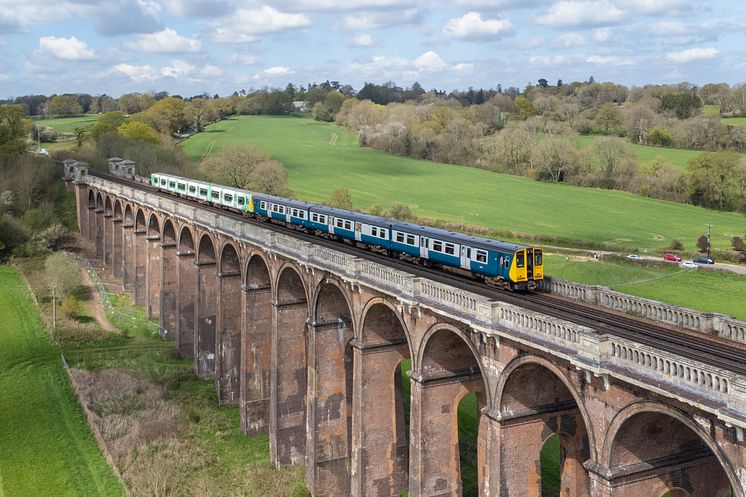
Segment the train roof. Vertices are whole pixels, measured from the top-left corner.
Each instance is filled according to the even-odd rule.
[[[318,204],[312,204],[311,211],[335,217],[343,218],[368,224],[387,227],[391,224],[392,220],[387,218],[341,209]]]
[[[267,201],[271,202],[280,203],[296,208],[300,208],[309,209],[316,204],[305,201],[292,199],[271,195],[260,193],[251,193],[256,203],[257,200],[262,201]]]
[[[423,236],[432,237],[442,240],[462,244],[467,244],[472,247],[483,248],[489,250],[497,250],[505,252],[513,252],[523,249],[530,248],[530,246],[480,237],[463,233],[448,231],[443,229],[420,225],[412,223],[392,220],[392,229],[398,230]]]

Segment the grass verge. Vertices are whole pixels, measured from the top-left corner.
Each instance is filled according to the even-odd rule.
[[[0,266],[0,320],[3,324],[3,331],[0,335],[0,432],[0,479],[3,496],[124,496],[123,490],[104,460],[76,400],[61,361],[59,351],[51,342],[23,281],[14,267]]]

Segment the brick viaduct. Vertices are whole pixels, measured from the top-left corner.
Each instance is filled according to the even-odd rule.
[[[486,298],[236,220],[177,198],[166,198],[88,174],[84,164],[67,163],[65,169],[69,187],[76,192],[80,231],[95,245],[97,256],[161,325],[183,356],[192,357],[198,377],[213,380],[221,403],[239,403],[241,427],[247,435],[269,432],[270,456],[275,466],[305,464],[308,488],[315,497],[391,497],[408,490],[410,497],[461,496],[457,406],[466,393],[475,392],[478,405],[477,463],[479,496],[540,497],[540,451],[547,438],[557,433],[561,441],[561,497],[597,497],[705,497],[746,496],[746,382],[743,377],[637,343]],[[408,430],[400,369],[404,360],[410,360],[411,403]]]

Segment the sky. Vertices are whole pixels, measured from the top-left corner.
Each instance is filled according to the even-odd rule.
[[[226,95],[236,91],[335,80],[359,90],[365,82],[384,83],[391,80],[404,87],[418,81],[425,88],[443,90],[516,86],[522,88],[544,77],[551,83],[588,80],[611,81],[627,85],[661,84],[685,81],[700,85],[709,82],[746,83],[746,3],[742,0],[399,0],[280,0],[276,1],[230,0],[0,0],[0,99],[35,93],[81,92],[116,96],[132,92],[165,91],[186,97],[203,93]]]

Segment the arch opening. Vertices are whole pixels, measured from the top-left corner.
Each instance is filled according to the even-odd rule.
[[[173,223],[169,218],[164,222],[163,235],[163,242],[168,245],[176,245],[176,231]]]
[[[641,495],[653,493],[673,497],[729,497],[733,495],[728,474],[702,435],[691,428],[697,425],[687,423],[678,415],[659,410],[637,412],[625,419],[614,434],[609,457],[609,467],[613,474],[621,475],[614,479],[614,483],[626,483],[633,491]]]
[[[121,201],[117,199],[114,203],[114,207],[113,216],[115,220],[122,220],[122,205]]]
[[[160,238],[160,224],[157,216],[153,213],[149,216],[148,225],[148,229],[147,236],[152,239],[156,238]]]
[[[220,275],[240,275],[240,264],[238,252],[233,244],[227,243],[222,250],[220,261]]]
[[[135,220],[135,228],[136,232],[145,232],[146,228],[146,221],[144,211],[138,208]]]
[[[179,238],[178,252],[182,254],[190,253],[194,253],[195,246],[194,241],[191,230],[185,227],[181,230]]]
[[[111,200],[111,198],[107,195],[105,200],[104,211],[105,215],[111,216],[113,212],[113,206]]]
[[[573,393],[555,371],[540,363],[527,361],[508,371],[502,390],[498,392],[501,421],[501,444],[508,450],[515,451],[517,457],[509,462],[501,462],[501,472],[510,475],[506,484],[509,488],[525,487],[525,481],[516,476],[516,467],[528,477],[530,487],[528,495],[546,497],[568,497],[576,495],[588,495],[590,482],[587,471],[582,464],[590,458],[590,443],[584,418]],[[506,473],[509,464],[512,470]]]
[[[453,494],[468,497],[477,497],[483,485],[483,476],[479,470],[480,466],[479,455],[485,452],[479,448],[481,430],[485,429],[485,421],[481,413],[488,402],[487,393],[478,358],[468,339],[459,330],[448,327],[438,329],[427,338],[422,353],[420,370],[423,386],[419,387],[425,416],[438,410],[442,411],[428,420],[420,429],[428,439],[433,439],[437,449],[431,447],[422,457],[427,459],[426,466],[439,464],[440,468],[449,468],[449,472],[443,476],[448,481]],[[457,434],[458,444],[448,444],[453,432]],[[416,450],[417,441],[411,440],[410,450]],[[442,454],[433,458],[433,454],[441,451],[447,459],[441,460]],[[422,423],[421,419],[414,422]]]

